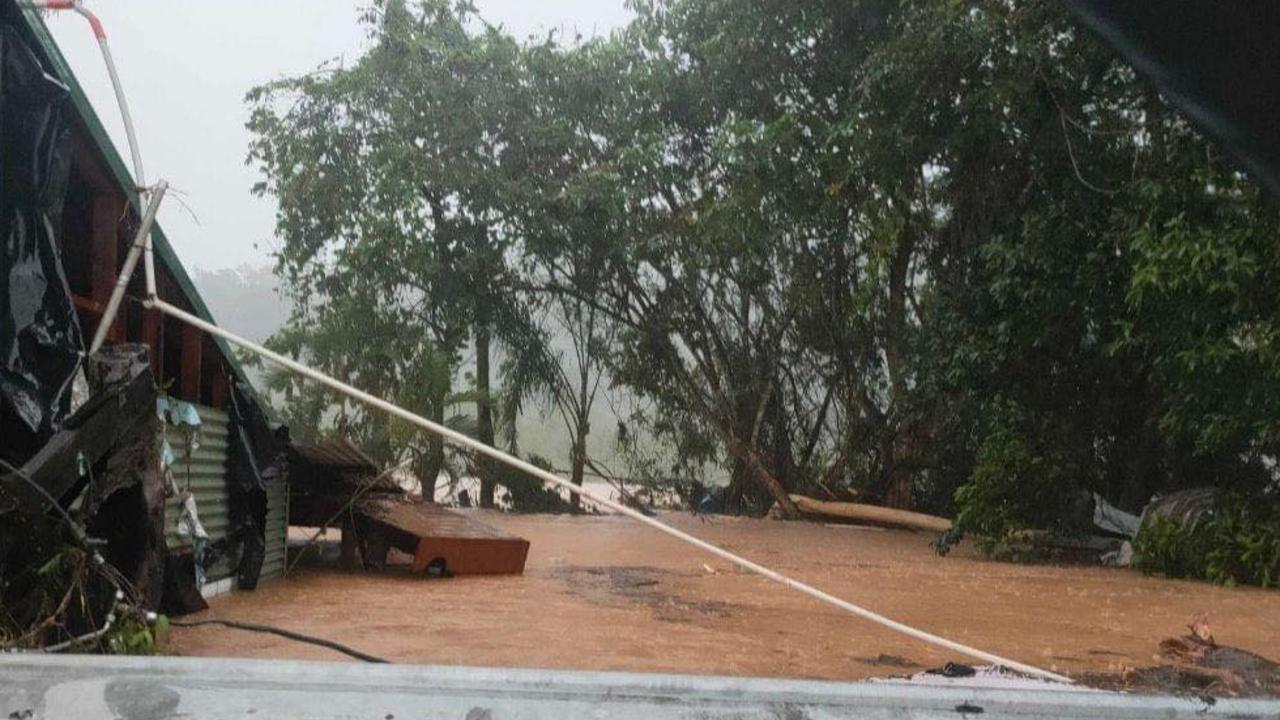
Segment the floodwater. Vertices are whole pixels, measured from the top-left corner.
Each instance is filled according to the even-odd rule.
[[[905,674],[965,658],[892,632],[811,599],[618,516],[527,516],[471,511],[477,517],[532,541],[524,576],[425,579],[394,572],[368,573],[308,567],[281,581],[213,600],[210,610],[190,619],[215,617],[265,623],[335,640],[395,662],[838,679],[847,680]],[[895,619],[1010,658],[1068,674],[1111,673],[1158,664],[1157,645],[1164,638],[1184,634],[1192,617],[1206,612],[1217,642],[1280,658],[1280,592],[1147,577],[1133,571],[1095,567],[1015,565],[983,560],[963,544],[944,559],[929,548],[930,535],[870,528],[664,513],[662,519],[740,554]],[[341,660],[333,651],[260,634],[216,627],[174,630],[170,649],[181,655]]]

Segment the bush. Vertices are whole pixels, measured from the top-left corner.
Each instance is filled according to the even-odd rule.
[[[1274,587],[1280,584],[1280,500],[1274,497],[1250,498],[1244,495],[1224,495],[1213,510],[1198,518],[1184,522],[1170,517],[1154,517],[1144,525],[1134,541],[1134,565],[1148,573],[1158,572],[1171,577],[1202,579],[1229,586],[1240,584]]]
[[[506,489],[508,502],[512,511],[519,513],[563,513],[572,511],[572,506],[555,490],[545,487],[541,480],[522,471],[505,465],[498,467],[497,483]],[[552,466],[549,460],[536,455],[531,455],[526,459],[532,464],[542,469],[550,471]]]
[[[1037,450],[1021,430],[1022,414],[1014,402],[998,402],[988,412],[987,431],[977,453],[976,461],[969,481],[955,491],[956,514],[953,532],[939,543],[938,550],[944,553],[962,534],[971,536],[980,551],[990,555],[999,548],[1026,545],[1018,539],[1026,530],[1047,529],[1061,532],[1068,529],[1078,489],[1062,463]]]

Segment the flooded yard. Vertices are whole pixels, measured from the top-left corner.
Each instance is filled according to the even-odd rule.
[[[393,662],[815,678],[848,680],[904,674],[967,659],[885,630],[733,567],[619,516],[527,516],[469,511],[484,521],[532,541],[524,576],[424,579],[397,572],[369,573],[310,567],[251,591],[213,599],[210,610],[189,619],[220,618],[265,623],[338,641]],[[933,552],[928,534],[867,528],[666,513],[662,519],[766,565],[900,621],[1011,658],[1068,674],[1107,673],[1160,664],[1156,654],[1161,639],[1183,634],[1194,615],[1207,614],[1217,641],[1274,658],[1280,657],[1280,592],[1146,577],[1134,571],[1094,567],[1014,565],[983,560],[963,544],[944,559]],[[174,629],[170,651],[189,656],[343,660],[332,651],[275,637],[224,628]]]

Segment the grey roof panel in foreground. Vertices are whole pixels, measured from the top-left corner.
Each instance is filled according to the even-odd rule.
[[[105,718],[156,720],[164,718],[369,718],[375,720],[434,718],[477,720],[591,718],[659,719],[664,718],[734,719],[923,718],[1200,718],[1280,718],[1280,701],[1220,700],[1212,704],[1194,699],[1094,692],[922,686],[895,682],[856,683],[538,670],[278,661],[18,655],[0,657],[0,717],[94,720]]]

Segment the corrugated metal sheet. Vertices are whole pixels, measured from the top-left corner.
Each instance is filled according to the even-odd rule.
[[[431,537],[458,539],[491,539],[524,541],[520,537],[467,516],[432,503],[397,495],[389,497],[370,493],[355,500],[353,504],[356,509],[371,518],[420,538]]]
[[[265,530],[265,556],[260,576],[261,580],[283,577],[286,563],[286,549],[288,525],[288,486],[284,477],[278,477],[267,484],[267,512]]]
[[[378,465],[348,440],[336,435],[313,445],[295,445],[295,449],[303,458],[316,465],[355,469],[375,473],[379,471]]]
[[[166,424],[166,436],[177,458],[173,471],[179,491],[190,489],[195,497],[200,520],[213,542],[226,537],[228,528],[228,492],[227,483],[228,429],[229,417],[225,412],[202,406],[195,406],[202,421],[197,449],[188,456],[187,442],[183,432]],[[179,496],[167,499],[165,525],[167,545],[172,549],[187,544],[177,533],[177,523],[181,510]],[[206,572],[206,580],[213,581],[230,577],[239,558],[222,557]]]

